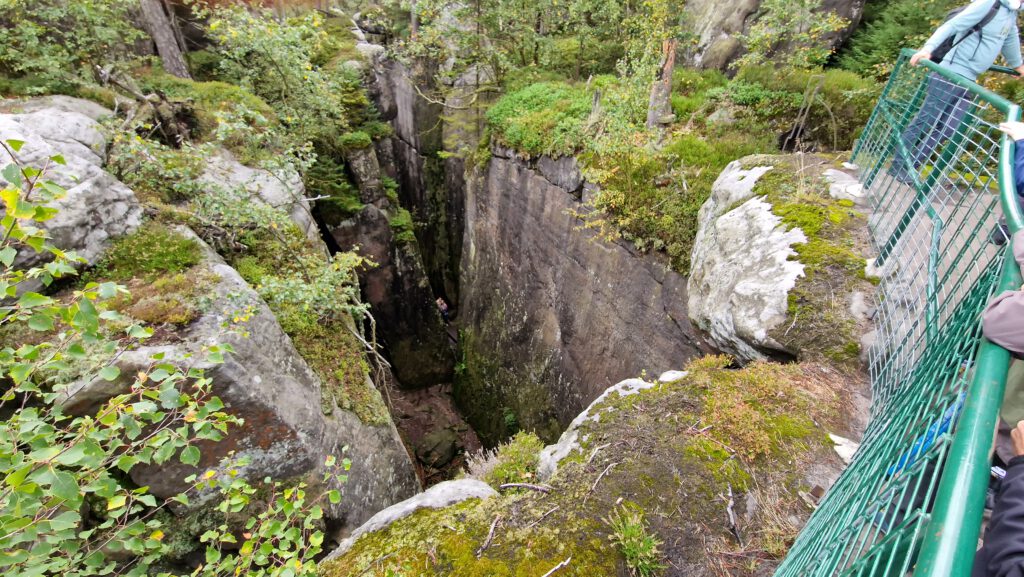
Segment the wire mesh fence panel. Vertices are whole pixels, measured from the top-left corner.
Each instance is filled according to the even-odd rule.
[[[1009,146],[997,129],[998,123],[1018,117],[1018,109],[999,97],[932,64],[910,67],[903,53],[852,158],[870,201],[869,227],[877,259],[869,267],[879,280],[875,340],[868,355],[873,397],[871,419],[856,456],[819,505],[778,570],[776,575],[904,575],[914,571],[934,523],[958,521],[933,516],[941,491],[958,472],[962,460],[950,458],[956,433],[968,412],[987,411],[986,418],[994,419],[999,405],[979,407],[970,396],[983,369],[977,370],[981,329],[980,316],[997,287],[1006,283],[1005,240],[999,224],[1002,200],[1006,195],[1003,147]],[[963,539],[962,554],[973,556],[978,524]]]

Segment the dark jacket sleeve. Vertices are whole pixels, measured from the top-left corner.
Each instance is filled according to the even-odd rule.
[[[984,548],[987,555],[987,576],[992,577],[1024,577],[1024,456],[1018,456],[1011,460],[1007,468],[1006,476],[1002,481],[984,541]]]
[[[1024,139],[1015,141],[1014,177],[1015,187],[1018,197],[1024,197]]]

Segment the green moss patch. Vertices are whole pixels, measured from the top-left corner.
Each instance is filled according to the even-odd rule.
[[[146,222],[136,232],[115,240],[105,255],[90,272],[83,276],[87,280],[101,278],[107,280],[124,281],[136,278],[142,280],[152,280],[163,274],[181,273],[202,261],[202,250],[197,242],[178,233],[167,226],[156,222]]]
[[[650,536],[658,541],[663,564],[671,563],[676,574],[705,574],[718,567],[733,575],[763,575],[771,573],[794,539],[799,523],[811,512],[798,493],[809,489],[805,476],[808,463],[836,463],[826,436],[815,424],[832,422],[840,404],[841,379],[822,380],[813,366],[757,363],[740,370],[729,369],[728,357],[709,357],[690,363],[688,377],[627,396],[612,395],[594,410],[599,419],[586,421],[579,430],[582,447],[561,462],[558,472],[546,482],[551,492],[510,491],[487,501],[472,500],[439,511],[422,511],[379,532],[363,536],[346,555],[321,565],[324,577],[356,575],[500,575],[537,577],[571,556],[572,560],[559,574],[583,576],[627,574],[622,548],[613,541],[613,511],[627,510],[639,513]],[[497,450],[497,462],[521,463],[537,441],[524,435]],[[727,522],[726,505],[731,493],[744,545],[739,545]],[[518,464],[492,482],[523,478]],[[488,548],[480,550],[496,517],[494,535]],[[748,502],[757,503],[754,510],[745,509]]]
[[[775,167],[758,180],[754,193],[765,198],[785,226],[802,229],[808,242],[795,245],[796,259],[804,266],[804,275],[790,292],[788,304],[788,319],[769,335],[790,350],[812,357],[823,357],[842,367],[857,369],[860,349],[859,340],[863,328],[850,312],[849,295],[857,290],[871,296],[874,286],[864,276],[865,259],[868,253],[866,216],[854,209],[852,202],[830,198],[822,172],[831,165],[826,161],[815,157],[765,157],[746,160],[749,165],[771,165]]]

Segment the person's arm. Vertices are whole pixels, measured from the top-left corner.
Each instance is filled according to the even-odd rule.
[[[1016,354],[1024,354],[1024,293],[1020,290],[1004,291],[991,301],[982,315],[984,336],[994,343]],[[1013,234],[1013,246],[1014,256],[1019,265],[1024,266],[1024,230]]]
[[[1014,180],[1015,182],[1015,189],[1018,197],[1024,197],[1024,138],[1019,138],[1015,140]]]
[[[912,57],[911,64],[916,65],[920,60],[930,58],[931,54],[944,40],[952,35],[960,35],[981,21],[992,7],[993,0],[975,0],[956,16],[940,26],[926,42],[920,51]]]
[[[1008,463],[1005,476],[1001,483],[991,519],[984,540],[984,547],[988,556],[987,573],[988,577],[1024,577],[1024,420],[1010,433],[1017,456]]]
[[[1022,59],[1021,46],[1018,28],[1015,22],[1013,28],[1006,38],[1002,50],[1002,54],[1009,68],[1014,68],[1019,74],[1024,75],[1024,59]]]

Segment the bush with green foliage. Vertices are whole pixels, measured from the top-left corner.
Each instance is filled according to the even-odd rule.
[[[813,69],[825,64],[833,52],[826,41],[827,37],[847,27],[850,23],[834,12],[825,10],[821,0],[764,0],[760,3],[758,13],[748,31],[739,37],[748,52],[734,63],[735,68],[767,62],[779,62],[798,69]]]
[[[77,85],[94,81],[96,66],[105,67],[134,58],[132,48],[133,42],[143,37],[143,33],[133,25],[132,11],[138,8],[136,0],[88,0],[71,2],[64,0],[6,0],[2,7],[2,25],[0,29],[0,75],[12,77],[34,77],[40,81],[33,89],[39,93],[49,91],[61,84]]]
[[[57,215],[53,206],[66,192],[37,169],[20,163],[17,157],[23,142],[10,140],[1,144],[11,161],[1,172],[8,184],[0,193],[5,212],[0,222],[0,290],[9,304],[0,309],[0,332],[35,335],[19,345],[6,340],[0,351],[0,404],[5,416],[0,425],[0,563],[9,573],[23,575],[147,575],[169,551],[165,533],[174,529],[164,511],[186,505],[200,493],[218,495],[215,507],[225,515],[241,511],[253,503],[257,490],[236,473],[244,462],[188,477],[189,491],[162,501],[132,483],[126,473],[136,466],[160,466],[173,460],[195,467],[200,460],[199,442],[219,441],[239,419],[223,412],[223,404],[212,393],[212,381],[199,370],[153,355],[150,365],[132,375],[122,375],[113,359],[146,341],[153,330],[127,322],[107,305],[126,290],[113,283],[89,282],[56,298],[32,291],[26,283],[39,281],[45,286],[74,275],[80,258],[53,245],[41,224]],[[317,524],[323,513],[321,503],[341,499],[336,490],[307,498],[302,485],[288,490],[268,481],[269,496],[255,505],[242,533],[222,524],[202,534],[206,562],[194,574],[198,576],[233,575],[314,576],[314,558],[320,553],[324,535]],[[70,387],[69,368],[86,360],[91,351],[104,350],[106,360],[74,378],[121,383],[95,413],[65,414],[64,405]],[[43,252],[51,260],[27,269],[14,267],[17,255]],[[201,356],[216,364],[233,351],[229,347],[206,343]],[[122,245],[114,254],[130,268],[139,264]],[[333,476],[349,465],[328,460],[328,474]],[[190,256],[165,265],[174,268],[192,261]],[[249,554],[224,554],[227,547]]]
[[[836,58],[838,65],[843,68],[865,76],[886,77],[891,70],[902,48],[920,48],[952,8],[967,4],[966,0],[870,0],[865,7],[862,23]]]
[[[119,131],[114,134],[108,157],[107,167],[116,177],[130,187],[145,200],[157,201],[167,203],[177,203],[189,200],[201,194],[206,187],[199,181],[205,167],[204,157],[212,152],[212,147],[208,145],[193,146],[187,143],[176,149],[152,140],[144,138],[133,132]]]

